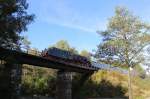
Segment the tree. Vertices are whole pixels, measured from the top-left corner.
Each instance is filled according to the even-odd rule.
[[[85,56],[86,58],[91,59],[91,56],[89,52],[85,50],[82,50],[80,53],[81,56]]]
[[[143,55],[143,50],[146,46],[150,44],[150,36],[149,32],[150,28],[150,25],[147,24],[143,22],[137,17],[128,11],[128,9],[120,7],[117,7],[115,12],[115,16],[111,17],[109,21],[108,26],[106,31],[100,32],[98,33],[102,36],[103,40],[98,46],[98,49],[96,53],[96,57],[101,61],[104,60],[113,61],[111,62],[116,61],[120,62],[120,65],[125,64],[129,67],[135,66],[137,64],[141,63],[143,60],[143,58],[141,58]]]
[[[30,50],[30,45],[31,43],[28,39],[26,35],[24,38],[23,36],[22,43],[23,46],[22,47],[28,50],[29,48]]]
[[[19,46],[21,43],[22,36],[20,35],[22,31],[27,31],[27,25],[33,21],[34,15],[31,15],[27,14],[28,2],[27,4],[26,0],[0,0],[0,45],[4,47],[10,48],[14,48],[19,47]]]
[[[146,23],[141,21],[138,17],[133,15],[127,8],[121,7],[116,7],[115,11],[115,15],[109,19],[108,26],[106,31],[99,32],[100,35],[102,36],[103,40],[98,46],[98,49],[96,53],[96,57],[101,61],[109,61],[109,63],[114,63],[112,62],[117,61],[119,65],[124,65],[128,67],[133,67],[144,61],[143,53],[143,49],[148,45],[150,44],[150,36],[149,32],[150,28],[150,25]],[[131,91],[130,93],[129,98],[132,99]],[[129,85],[130,88],[129,91],[131,90],[131,86]],[[130,68],[129,70],[129,75],[130,73]],[[128,77],[130,78],[130,76]],[[130,83],[130,79],[129,80]]]
[[[70,46],[69,43],[66,40],[60,40],[60,41],[58,41],[56,44],[53,45],[52,47],[54,46],[55,47],[60,49],[66,50],[74,53],[77,54],[78,52],[75,48]],[[50,46],[51,47],[51,46]]]

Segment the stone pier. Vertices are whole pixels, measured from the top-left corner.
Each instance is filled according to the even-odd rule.
[[[20,90],[21,76],[22,66],[21,66],[17,64],[16,64],[7,63],[0,66],[3,66],[2,71],[1,69],[0,80],[0,99],[2,98],[3,99],[18,99],[18,97],[20,94]]]
[[[67,71],[60,70],[59,72],[58,70],[57,77],[56,92],[56,99],[72,99],[72,73]]]

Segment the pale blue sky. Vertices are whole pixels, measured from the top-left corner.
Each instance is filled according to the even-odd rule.
[[[36,15],[35,22],[34,22],[28,26],[28,31],[23,34],[24,35],[28,36],[28,37],[32,44],[31,45],[32,47],[37,48],[41,50],[48,47],[49,45],[53,45],[54,44],[58,41],[62,39],[67,40],[71,46],[72,46],[78,49],[79,51],[85,49],[89,51],[92,51],[92,49],[96,49],[96,47],[100,42],[100,36],[95,32],[98,30],[103,30],[106,28],[107,22],[110,17],[114,15],[114,8],[117,6],[124,6],[126,7],[133,12],[143,20],[149,22],[150,22],[150,0],[27,0],[29,4],[29,8],[28,11],[29,13],[33,13]]]

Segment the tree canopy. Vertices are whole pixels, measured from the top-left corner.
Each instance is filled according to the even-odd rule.
[[[61,40],[59,41],[55,44],[53,46],[57,48],[69,51],[74,53],[77,54],[78,52],[75,48],[70,46],[68,42],[65,40]],[[50,45],[50,47],[51,47],[51,46]]]
[[[91,59],[91,57],[90,53],[86,50],[82,50],[80,53],[80,55],[85,57],[89,59]]]
[[[18,47],[21,43],[22,36],[19,34],[23,31],[27,31],[27,25],[33,21],[34,15],[31,15],[27,14],[28,2],[27,4],[26,0],[0,0],[0,45],[4,47],[13,48]]]
[[[27,36],[24,36],[22,40],[22,46],[20,46],[26,49],[30,49],[30,46],[31,42],[29,41]]]
[[[115,11],[115,15],[109,19],[108,25],[106,30],[98,33],[102,36],[103,40],[102,41],[98,46],[98,49],[96,53],[96,57],[97,57],[99,61],[105,61],[111,63],[117,61],[118,65],[124,65],[130,67],[134,66],[142,62],[143,62],[144,58],[142,57],[143,55],[143,50],[146,46],[150,44],[150,25],[140,20],[140,18],[134,15],[126,8],[122,7],[116,7]]]

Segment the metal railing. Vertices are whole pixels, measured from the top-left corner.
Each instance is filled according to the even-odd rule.
[[[114,66],[107,64],[95,62],[92,62],[92,65],[99,68],[100,69],[110,71],[115,71],[119,72],[123,74],[128,74],[128,71],[124,69],[120,68],[116,66]]]
[[[22,47],[21,48],[21,52],[33,55],[40,56],[42,52],[38,51],[37,49],[33,49]]]

